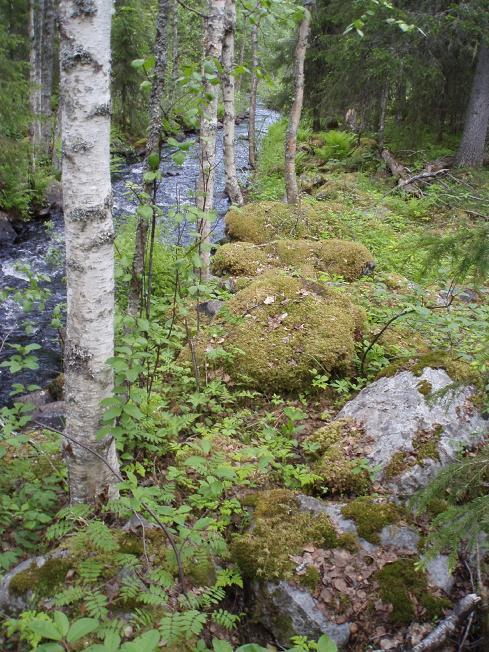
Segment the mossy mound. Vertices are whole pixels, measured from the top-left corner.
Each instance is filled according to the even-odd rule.
[[[416,376],[421,376],[425,368],[440,369],[444,369],[454,382],[471,383],[478,384],[479,378],[470,365],[462,360],[454,360],[450,355],[443,351],[431,351],[410,359],[404,359],[393,362],[382,370],[378,377],[391,377],[402,371],[409,371]],[[420,393],[424,393],[422,385],[419,385]]]
[[[239,208],[233,208],[226,214],[226,230],[231,239],[259,244],[263,244],[281,238],[308,238],[317,239],[326,234],[331,237],[340,236],[344,233],[344,229],[333,211],[319,204],[303,203],[299,206],[291,206],[281,202],[264,201],[264,202],[251,203]]]
[[[424,571],[415,569],[415,559],[407,558],[402,558],[392,563],[387,564],[375,575],[379,585],[379,593],[382,601],[392,605],[392,610],[389,617],[390,622],[399,626],[408,625],[414,620],[430,621],[440,616],[444,610],[450,606],[450,601],[436,596],[429,592],[427,579]],[[416,614],[415,606],[421,606],[423,614]]]
[[[227,243],[218,249],[212,261],[212,272],[218,276],[225,275],[252,277],[258,274],[276,267],[292,268],[300,271],[303,275],[314,277],[317,271],[326,272],[332,275],[341,276],[348,281],[353,281],[372,270],[375,266],[372,255],[366,247],[357,242],[336,239],[313,241],[305,239],[277,240],[266,245],[256,245],[246,242]]]
[[[11,580],[9,585],[9,589],[13,594],[22,595],[32,591],[38,598],[52,596],[57,588],[64,584],[67,573],[74,565],[74,560],[66,557],[60,558],[49,558],[42,566],[38,566],[33,562],[29,568],[16,574]]]
[[[399,510],[394,504],[390,503],[380,502],[369,496],[362,496],[345,505],[342,509],[342,514],[347,518],[351,519],[355,522],[359,536],[372,543],[377,544],[380,542],[379,532],[386,526],[394,523],[400,520],[401,516]]]
[[[294,494],[287,490],[277,489],[264,492],[253,496],[255,504],[254,523],[250,531],[236,538],[231,545],[231,555],[245,577],[270,581],[282,579],[287,580],[293,578],[295,565],[290,556],[302,553],[304,545],[311,544],[323,548],[334,548],[337,544],[337,534],[329,518],[324,514],[314,514],[300,511],[299,504]],[[315,581],[320,578],[316,576],[307,579]]]
[[[299,390],[307,386],[311,378],[311,368],[319,368],[325,372],[344,375],[353,371],[356,338],[361,337],[364,325],[364,313],[345,296],[333,289],[314,284],[309,284],[301,278],[293,278],[280,271],[272,271],[261,276],[235,295],[227,302],[225,314],[218,316],[215,322],[225,327],[217,338],[203,332],[195,344],[195,351],[199,360],[205,361],[209,370],[224,370],[234,382],[266,392]],[[184,355],[189,360],[188,350]]]
[[[247,242],[226,243],[218,248],[212,259],[212,273],[219,276],[227,275],[238,276],[255,276],[259,273],[269,268],[270,264],[269,257],[263,249]]]
[[[349,282],[357,279],[374,268],[373,256],[365,246],[356,242],[337,239],[331,239],[325,241],[313,242],[305,240],[279,240],[271,245],[281,264],[297,267],[308,266],[320,271],[326,272],[333,275],[341,276]]]
[[[332,496],[353,494],[358,495],[369,493],[372,483],[367,471],[358,467],[358,463],[362,456],[361,447],[362,432],[357,428],[351,419],[339,419],[321,428],[308,437],[306,441],[317,446],[315,453],[316,461],[312,467],[315,474],[321,477],[321,481],[315,484],[315,488]]]

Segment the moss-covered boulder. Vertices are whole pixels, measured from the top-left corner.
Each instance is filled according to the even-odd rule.
[[[194,350],[201,363],[205,363],[208,370],[223,369],[234,382],[266,392],[295,391],[308,387],[311,377],[311,369],[319,367],[326,372],[345,375],[353,371],[356,341],[362,334],[365,314],[343,294],[335,290],[292,277],[280,271],[273,271],[262,275],[232,297],[213,323],[224,327],[219,332],[214,328],[202,333],[194,345]],[[188,351],[183,357],[191,359]]]
[[[335,212],[320,204],[316,204],[303,202],[300,206],[293,206],[280,202],[267,201],[263,202],[251,203],[239,208],[233,208],[226,214],[226,230],[231,239],[236,240],[261,244],[280,238],[319,238],[325,234],[334,237],[341,236],[345,230]]]
[[[297,270],[307,276],[314,276],[319,271],[342,277],[348,281],[353,281],[372,271],[375,265],[372,255],[364,245],[351,241],[335,239],[316,241],[303,239],[277,240],[264,245],[257,245],[246,242],[227,243],[218,249],[212,261],[212,272],[219,276],[226,275],[252,277],[276,267],[282,267]]]
[[[270,256],[266,253],[264,249],[249,242],[235,242],[231,243],[227,243],[219,247],[212,259],[212,273],[218,276],[230,275],[233,276],[255,276],[265,270],[270,268],[271,263]]]
[[[316,431],[307,437],[304,442],[309,450],[314,450],[313,456],[312,469],[319,478],[314,487],[317,492],[330,496],[361,495],[369,491],[372,484],[371,478],[366,469],[359,465],[365,454],[364,449],[367,443],[365,436],[361,428],[357,427],[354,421],[350,419],[341,419],[332,422]]]
[[[248,501],[254,508],[253,528],[241,536],[236,537],[231,546],[231,554],[244,576],[250,579],[257,579],[270,581],[281,580],[293,579],[295,566],[291,556],[301,553],[305,545],[310,544],[323,548],[332,548],[338,544],[337,534],[327,514],[314,515],[308,512],[301,511],[299,502],[294,493],[288,490],[277,489],[263,492],[250,496]],[[300,583],[300,576],[295,579]]]
[[[297,267],[309,266],[317,270],[342,277],[348,281],[356,280],[361,276],[372,271],[375,265],[372,255],[364,245],[353,241],[334,239],[319,241],[312,241],[302,240],[279,240],[269,246],[273,249],[281,264]]]

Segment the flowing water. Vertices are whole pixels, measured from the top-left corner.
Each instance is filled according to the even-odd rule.
[[[20,372],[12,376],[7,368],[0,368],[0,406],[9,402],[12,383],[35,384],[43,387],[60,372],[60,351],[57,333],[51,326],[52,313],[55,306],[65,300],[66,292],[63,265],[63,220],[61,215],[54,214],[48,224],[33,222],[27,224],[14,245],[0,249],[0,288],[20,289],[27,286],[26,273],[18,267],[27,264],[34,273],[49,276],[49,282],[45,284],[51,292],[43,311],[34,311],[27,315],[31,323],[31,334],[25,335],[23,323],[26,316],[21,307],[12,297],[0,304],[0,363],[12,354],[11,343],[24,345],[34,342],[42,347],[37,353],[40,369]],[[183,166],[173,164],[169,151],[163,154],[161,168],[164,178],[158,189],[157,203],[163,210],[165,220],[165,209],[175,205],[177,201],[181,204],[192,203],[199,171],[198,144],[192,144]],[[143,163],[124,166],[113,185],[115,223],[123,221],[124,216],[135,212],[136,202],[127,189],[126,182],[142,183]],[[212,241],[219,241],[224,235],[224,215],[228,207],[228,201],[224,194],[224,173],[222,157],[222,129],[219,129],[217,142],[218,162],[216,169],[216,183],[215,206],[218,216],[212,228]],[[242,121],[236,128],[236,162],[240,179],[244,184],[249,174],[248,161],[247,122]],[[261,106],[257,110],[257,132],[263,136],[270,125],[278,119],[279,114]],[[168,232],[168,241],[174,240],[174,235]]]

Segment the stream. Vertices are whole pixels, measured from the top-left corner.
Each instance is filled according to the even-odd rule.
[[[0,367],[0,407],[11,402],[10,394],[12,383],[35,384],[43,387],[61,371],[60,351],[57,333],[51,326],[52,312],[56,305],[65,301],[63,219],[61,214],[52,214],[48,223],[34,221],[27,223],[12,247],[0,249],[0,288],[23,289],[27,284],[26,272],[19,270],[19,266],[27,265],[35,274],[43,274],[50,279],[41,285],[49,287],[50,295],[43,311],[35,310],[25,316],[22,308],[11,295],[6,301],[0,303],[0,362],[9,358],[13,350],[10,345],[36,343],[42,347],[36,352],[39,362],[38,370],[24,370],[14,375],[6,368]],[[182,166],[173,163],[169,151],[163,152],[160,168],[163,174],[163,180],[158,189],[157,203],[163,210],[163,220],[165,220],[165,210],[175,205],[177,201],[181,204],[192,204],[199,172],[198,143],[193,143]],[[113,213],[116,226],[124,222],[124,217],[136,211],[136,201],[127,190],[126,182],[142,184],[143,164],[139,163],[124,166],[113,181]],[[222,156],[223,130],[219,127],[217,141],[218,162],[216,168],[215,207],[218,217],[212,228],[212,241],[218,241],[224,236],[224,219],[229,203],[224,193],[224,170]],[[248,160],[247,121],[243,120],[236,127],[236,163],[241,184],[246,184],[249,174]],[[257,106],[257,133],[262,137],[279,117],[278,113],[262,106]],[[24,331],[24,321],[27,316],[31,324],[31,332],[28,336]],[[165,238],[170,242],[174,241],[174,233],[168,232]]]

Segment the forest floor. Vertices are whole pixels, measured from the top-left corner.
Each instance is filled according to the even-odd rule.
[[[3,461],[9,468],[0,481],[1,562],[5,572],[24,558],[62,548],[65,556],[45,575],[33,568],[16,583],[16,598],[37,586],[21,608],[50,616],[55,608],[96,619],[99,627],[86,641],[102,640],[110,627],[126,639],[157,626],[166,650],[229,650],[211,643],[213,637],[236,645],[252,640],[272,646],[278,639],[255,620],[245,579],[286,580],[310,591],[337,626],[351,623],[349,650],[400,649],[427,634],[458,597],[471,591],[470,574],[459,565],[449,595],[438,589],[429,594],[425,578],[416,566],[434,514],[443,512],[448,502],[418,517],[392,503],[385,478],[368,459],[368,450],[353,424],[334,425],[336,415],[359,391],[381,378],[418,365],[446,369],[453,380],[477,387],[476,406],[485,410],[488,358],[489,288],[479,281],[487,260],[487,242],[482,242],[489,206],[489,172],[450,172],[435,183],[420,187],[418,197],[396,190],[372,140],[365,138],[334,160],[325,159],[321,134],[302,132],[298,160],[304,197],[297,213],[283,213],[283,121],[270,128],[245,207],[236,214],[247,221],[248,235],[239,237],[240,222],[231,210],[227,228],[238,244],[224,245],[214,256],[215,279],[206,302],[224,301],[216,317],[194,316],[196,290],[184,282],[181,302],[167,302],[181,255],[163,246],[157,250],[153,320],[140,320],[135,337],[120,334],[113,364],[120,392],[108,405],[108,420],[117,418],[116,434],[126,480],[121,486],[121,499],[95,509],[66,507],[66,475],[59,456],[59,435],[51,429],[7,437]],[[354,503],[373,525],[368,541],[377,543],[381,527],[394,523],[417,529],[421,541],[415,552],[400,556],[381,548],[373,563],[353,535],[341,538],[324,515],[312,518],[297,509],[297,494]],[[316,319],[316,306],[332,305],[339,329],[325,351],[313,332],[303,339],[283,325],[296,309],[290,291],[306,300],[303,322]],[[330,261],[319,270],[309,245],[333,238],[366,246],[357,251],[368,274],[351,272],[354,257]],[[172,530],[178,544],[178,558],[168,547],[159,528],[134,522],[124,530],[133,510],[144,512],[145,501]],[[25,649],[42,639],[14,618],[3,641],[3,650]],[[375,578],[361,587],[337,575],[332,588],[324,577],[343,565],[350,574]],[[415,174],[436,152],[430,151],[401,159]],[[125,260],[119,260],[119,302],[124,306]],[[394,588],[381,582],[386,568],[395,569]],[[316,649],[306,638],[294,640],[298,650]],[[179,583],[179,563],[185,576],[186,598]],[[329,363],[331,350],[337,351],[342,364]],[[436,447],[438,433],[423,444]],[[323,322],[313,321],[322,334]],[[254,517],[254,530],[245,533]],[[304,227],[297,221],[308,214]]]

